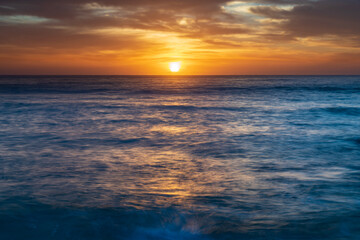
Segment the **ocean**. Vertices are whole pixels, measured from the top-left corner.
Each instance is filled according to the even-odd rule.
[[[80,239],[161,240],[290,239],[360,239],[360,76],[0,76],[0,240]]]

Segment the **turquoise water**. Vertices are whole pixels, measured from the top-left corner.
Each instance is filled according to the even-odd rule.
[[[125,76],[1,76],[0,81],[0,239],[207,239],[360,239],[360,76],[189,76],[185,77]]]

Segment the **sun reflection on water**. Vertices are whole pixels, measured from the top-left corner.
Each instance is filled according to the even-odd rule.
[[[145,212],[150,213],[149,222],[153,220],[153,214],[168,210],[178,217],[191,215],[181,227],[208,232],[224,231],[244,232],[259,229],[274,229],[285,228],[293,222],[296,229],[311,218],[316,227],[325,219],[330,219],[327,227],[332,226],[334,220],[356,210],[359,193],[357,174],[359,168],[358,164],[357,109],[352,98],[348,98],[349,108],[342,107],[333,111],[333,106],[343,102],[345,94],[354,90],[337,90],[344,92],[338,100],[333,100],[334,92],[321,89],[315,91],[313,77],[299,92],[299,79],[289,80],[257,80],[230,76],[220,81],[218,77],[148,77],[104,77],[103,83],[96,77],[84,90],[84,84],[89,78],[80,78],[79,82],[71,82],[58,91],[54,90],[65,83],[63,78],[56,86],[44,84],[37,87],[17,86],[18,94],[2,94],[5,101],[0,103],[0,121],[5,127],[0,129],[1,179],[0,197],[12,205],[12,197],[22,200],[24,195],[33,201],[53,209],[58,207],[71,208],[89,211],[88,218],[95,212],[102,216],[103,210],[122,215],[139,208],[141,223]],[[324,101],[315,107],[304,100],[304,96]],[[34,219],[31,211],[24,221]],[[342,81],[337,89],[345,88]],[[1,86],[9,89],[15,86]],[[320,81],[329,81],[327,77]],[[291,81],[294,87],[288,86]]]

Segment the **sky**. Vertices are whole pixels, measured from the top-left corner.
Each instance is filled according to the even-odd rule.
[[[72,0],[52,1],[48,0],[0,0],[0,74],[124,74],[146,75],[169,74],[169,62],[181,62],[181,69],[178,74],[232,75],[237,74],[255,75],[278,74],[360,74],[360,0],[242,0],[238,1],[218,0]]]

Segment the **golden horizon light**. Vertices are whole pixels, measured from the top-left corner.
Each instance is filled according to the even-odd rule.
[[[360,75],[360,32],[358,27],[360,6],[359,0],[307,0],[301,1],[281,0],[248,0],[166,1],[162,0],[120,1],[99,0],[91,1],[77,1],[63,0],[50,5],[46,1],[0,0],[0,52],[0,75],[166,75],[171,74],[194,75]]]

